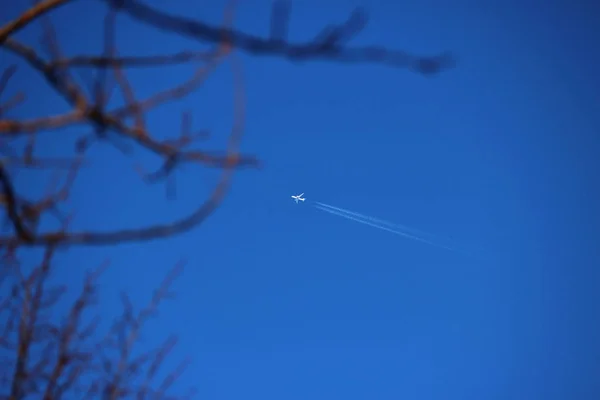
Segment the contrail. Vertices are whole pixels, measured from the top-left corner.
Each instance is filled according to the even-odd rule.
[[[385,226],[368,219],[362,219],[358,216],[353,215],[348,213],[338,211],[332,208],[326,207],[316,201],[314,207],[320,210],[330,213],[330,214],[340,216],[345,218],[351,220],[389,232],[402,236],[434,246],[443,248],[451,251],[455,251],[454,249],[443,245],[437,244],[409,233],[405,232]]]
[[[431,239],[433,239],[435,235],[409,227],[405,225],[394,223],[381,219],[370,216],[327,204],[316,201],[314,202],[320,206],[329,208],[342,213],[349,214],[358,218],[368,220],[376,224],[383,225],[387,226],[393,229],[406,231],[418,236],[427,236]]]

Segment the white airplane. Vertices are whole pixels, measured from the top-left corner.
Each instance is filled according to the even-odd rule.
[[[306,199],[301,197],[305,194],[303,193],[300,194],[296,196],[293,195],[291,196],[295,201],[297,204],[299,200],[304,202]]]

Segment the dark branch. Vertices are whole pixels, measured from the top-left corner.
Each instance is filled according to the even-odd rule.
[[[362,9],[355,10],[345,23],[325,29],[330,33],[326,35],[318,35],[315,39],[308,42],[295,44],[287,42],[278,37],[263,38],[228,28],[212,26],[207,23],[180,16],[172,15],[156,9],[137,0],[104,0],[120,11],[141,22],[165,31],[188,37],[202,42],[219,43],[225,34],[233,47],[257,56],[271,56],[282,57],[294,61],[322,60],[349,63],[378,63],[400,68],[407,68],[423,74],[434,74],[454,65],[453,57],[446,53],[431,57],[421,57],[402,51],[389,49],[379,46],[351,47],[344,45],[366,26],[367,17]],[[276,27],[274,32],[285,32],[281,23],[272,21],[272,26]],[[285,11],[281,11],[282,6],[276,3],[275,14],[286,16]]]
[[[0,163],[0,183],[2,183],[3,195],[2,201],[7,211],[7,215],[13,226],[17,235],[20,240],[29,241],[33,239],[33,235],[27,228],[21,218],[18,205],[17,200],[13,186],[9,176],[2,163]]]
[[[13,35],[39,17],[53,10],[70,2],[72,0],[47,0],[39,2],[20,16],[20,17],[0,28],[0,46],[3,45],[6,40],[9,36]]]

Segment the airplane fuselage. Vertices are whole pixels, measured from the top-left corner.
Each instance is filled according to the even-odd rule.
[[[305,194],[303,192],[302,194],[294,196],[293,194],[292,196],[290,197],[294,199],[297,204],[299,200],[300,201],[304,202],[306,199],[301,197]]]

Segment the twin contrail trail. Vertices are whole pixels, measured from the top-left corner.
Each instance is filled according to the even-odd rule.
[[[395,230],[398,230],[410,233],[416,236],[429,236],[429,238],[433,240],[433,235],[401,224],[394,223],[378,218],[345,209],[338,207],[319,202],[313,202],[317,205],[335,210],[339,212],[351,215],[357,218],[366,220],[370,221],[375,224],[382,225],[386,226]]]
[[[313,206],[319,210],[351,220],[366,225],[414,240],[452,251],[457,251],[450,247],[433,242],[420,236],[433,236],[399,224],[395,224],[384,220],[330,205],[319,202],[314,202]]]

